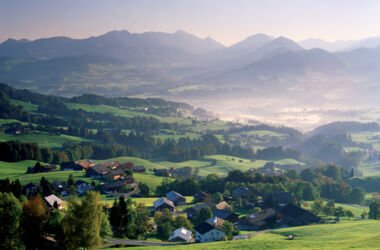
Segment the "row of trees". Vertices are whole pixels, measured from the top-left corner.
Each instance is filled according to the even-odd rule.
[[[41,197],[36,197],[29,200],[19,200],[11,193],[0,193],[0,219],[1,223],[0,230],[0,249],[19,249],[24,247],[27,249],[45,249],[51,247],[52,243],[47,240],[47,236],[53,236],[62,249],[77,249],[81,247],[86,249],[100,246],[102,237],[105,237],[111,233],[107,215],[100,202],[100,197],[99,193],[93,192],[89,192],[80,202],[73,197],[68,203],[68,208],[65,214],[57,210],[50,211],[44,204]]]

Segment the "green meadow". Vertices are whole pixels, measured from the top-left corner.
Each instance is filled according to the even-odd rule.
[[[172,246],[156,247],[129,247],[124,249],[198,249],[203,250],[210,249],[354,249],[378,249],[380,245],[380,221],[368,220],[361,220],[357,221],[351,221],[343,223],[333,224],[325,224],[287,228],[274,230],[270,232],[256,235],[250,239],[242,240],[214,242],[215,243],[188,244]],[[289,235],[295,235],[295,240],[288,240]]]
[[[88,141],[90,140],[79,137],[74,136],[64,135],[63,134],[59,135],[54,134],[45,132],[30,132],[32,133],[20,134],[22,135],[6,134],[0,134],[0,140],[1,142],[10,141],[18,141],[23,142],[36,143],[41,147],[46,147],[54,149],[58,149],[62,148],[63,144],[68,141],[72,141],[78,143],[84,141]]]

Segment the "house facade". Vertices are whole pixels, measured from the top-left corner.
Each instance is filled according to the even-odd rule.
[[[226,235],[224,230],[220,227],[212,224],[208,222],[204,222],[195,228],[196,232],[196,235],[195,240],[198,242],[203,243],[208,242],[212,242],[224,240]]]

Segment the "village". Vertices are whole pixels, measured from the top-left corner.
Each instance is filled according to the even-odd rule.
[[[194,192],[191,196],[193,200],[188,200],[185,196],[174,190],[167,192],[165,196],[159,197],[152,204],[150,217],[154,218],[156,213],[170,213],[174,216],[184,216],[193,224],[194,228],[179,227],[172,230],[168,242],[211,242],[229,239],[241,239],[249,236],[238,235],[238,231],[260,231],[268,229],[322,223],[321,218],[298,205],[289,192],[274,192],[266,193],[261,197],[251,189],[241,185],[231,190],[230,195],[215,195],[200,191]],[[78,179],[75,183],[63,182],[51,182],[53,195],[42,197],[48,207],[65,211],[64,202],[70,195],[84,196],[89,190],[95,190],[114,199],[118,197],[128,198],[132,197],[136,198],[149,196],[149,194],[142,195],[139,185],[133,176],[133,173],[144,174],[147,170],[143,165],[136,166],[130,162],[122,163],[115,161],[106,162],[98,164],[91,160],[71,162],[63,162],[60,167],[60,171],[74,171],[83,172],[87,178],[100,180],[97,186],[94,181],[90,182]],[[152,170],[156,176],[171,178],[189,179],[192,175],[190,167],[183,168],[157,169]],[[29,199],[41,192],[41,185],[33,183],[29,183],[23,186],[23,190]],[[28,168],[27,173],[31,174],[39,172],[59,171],[55,165],[38,165]],[[258,170],[250,170],[246,173],[259,172],[268,175],[277,175],[281,173],[276,172],[275,165],[271,163]],[[226,232],[226,222],[232,224],[231,232]],[[157,231],[157,225],[152,221],[150,227]]]

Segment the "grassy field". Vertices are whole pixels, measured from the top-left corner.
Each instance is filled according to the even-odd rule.
[[[6,162],[0,161],[0,179],[6,179],[4,178],[14,179],[21,176],[25,175],[25,171],[26,172],[28,167],[33,166],[35,165],[37,161],[31,160],[24,160],[26,161],[14,162]]]
[[[22,101],[14,99],[12,99],[11,102],[11,104],[18,106],[22,106],[24,110],[32,113],[36,112],[38,108],[38,105],[27,102]]]
[[[66,106],[70,109],[82,109],[88,112],[110,113],[114,115],[125,117],[132,117],[141,116],[152,117],[156,118],[162,122],[174,123],[176,122],[183,125],[191,125],[191,119],[176,117],[161,117],[156,115],[144,113],[142,112],[138,112],[128,109],[122,109],[117,107],[106,105],[92,105],[86,104],[70,103],[66,103]]]
[[[380,139],[376,139],[372,137],[376,136],[380,136],[380,132],[361,132],[359,133],[355,133],[351,134],[352,136],[352,140],[357,142],[361,142],[368,143],[372,144],[375,150],[380,150]]]
[[[86,139],[80,137],[64,135],[57,135],[49,133],[41,132],[34,132],[30,133],[18,135],[10,134],[0,134],[0,140],[1,142],[8,141],[16,141],[25,142],[36,143],[41,147],[46,147],[54,149],[58,149],[62,148],[63,144],[68,141],[80,142],[84,141],[88,141],[90,140]]]
[[[172,249],[346,249],[350,248],[373,249],[378,249],[380,242],[380,221],[367,220],[353,221],[347,223],[329,224],[287,228],[274,230],[268,233],[257,235],[247,240],[226,241],[212,243],[192,244],[172,246],[158,247],[153,248]],[[288,235],[294,235],[296,240],[288,240]],[[152,247],[139,247],[135,249],[152,249]],[[134,249],[132,246],[125,249]]]

